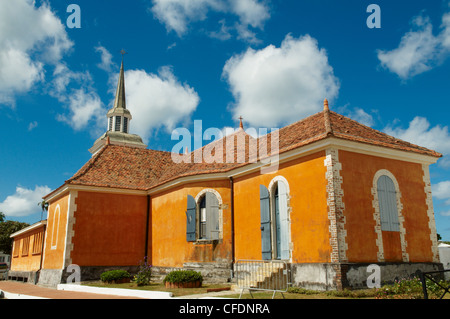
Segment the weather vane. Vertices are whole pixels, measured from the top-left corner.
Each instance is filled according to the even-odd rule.
[[[123,60],[124,55],[128,53],[129,52],[126,52],[123,48],[120,52],[122,56],[122,62]]]

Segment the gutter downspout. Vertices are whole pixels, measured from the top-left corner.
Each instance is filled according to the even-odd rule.
[[[229,177],[230,181],[231,197],[231,240],[232,264],[231,275],[232,279],[234,277],[234,273],[235,253],[235,234],[234,215],[234,184],[233,177]]]

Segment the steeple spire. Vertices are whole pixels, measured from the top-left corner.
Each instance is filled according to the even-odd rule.
[[[126,109],[125,87],[124,72],[123,61],[123,57],[122,60],[120,71],[119,78],[117,86],[115,99],[113,108],[121,108]]]
[[[121,52],[122,58],[119,76],[114,103],[112,108],[107,113],[108,124],[107,131],[100,137],[96,141],[89,151],[93,154],[95,154],[105,145],[124,145],[139,148],[146,148],[147,146],[143,142],[141,137],[135,134],[129,134],[130,122],[132,118],[130,111],[126,107],[125,81],[123,57],[126,53],[123,49]]]
[[[126,107],[125,81],[124,76],[124,68],[123,57],[126,53],[123,49],[121,52],[122,56],[122,60],[121,65],[114,103],[113,108],[109,110],[107,114],[108,120],[108,131],[112,131],[125,133],[129,133],[129,123],[132,118],[130,111]]]

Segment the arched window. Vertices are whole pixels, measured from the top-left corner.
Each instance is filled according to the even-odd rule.
[[[382,175],[378,178],[377,185],[377,190],[380,213],[381,231],[399,231],[398,207],[397,206],[397,195],[394,183],[390,177],[386,175]]]
[[[289,193],[287,181],[281,177],[273,179],[268,190],[264,185],[260,185],[260,200],[261,226],[262,254],[262,258],[265,260],[272,259],[279,259],[286,260],[290,258],[290,250],[289,245],[290,239],[289,232],[288,193]]]
[[[187,209],[186,213],[187,219],[187,241],[206,240],[218,240],[220,237],[220,205],[218,196],[212,191],[206,191],[201,193],[200,197],[196,201],[192,196],[188,195],[187,202]]]

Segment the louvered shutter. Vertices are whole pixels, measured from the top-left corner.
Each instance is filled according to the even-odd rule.
[[[186,210],[187,224],[186,237],[188,242],[192,242],[196,240],[196,204],[195,200],[192,196],[188,195],[187,198],[187,212]]]
[[[383,175],[378,179],[377,186],[378,196],[380,212],[381,230],[386,231],[399,231],[399,227],[398,214],[396,193],[395,186],[392,180],[387,175]]]
[[[289,224],[288,220],[287,201],[287,190],[286,185],[282,182],[278,182],[278,199],[279,205],[280,223],[279,227],[280,231],[280,241],[281,241],[280,245],[281,251],[280,255],[281,259],[289,259],[290,255],[289,248]]]
[[[272,259],[271,234],[271,229],[270,206],[270,198],[269,193],[266,187],[260,184],[260,225],[261,233],[262,255],[262,260],[268,260]]]
[[[216,195],[210,192],[206,192],[206,208],[207,214],[206,229],[207,239],[215,240],[219,240],[219,203]]]

